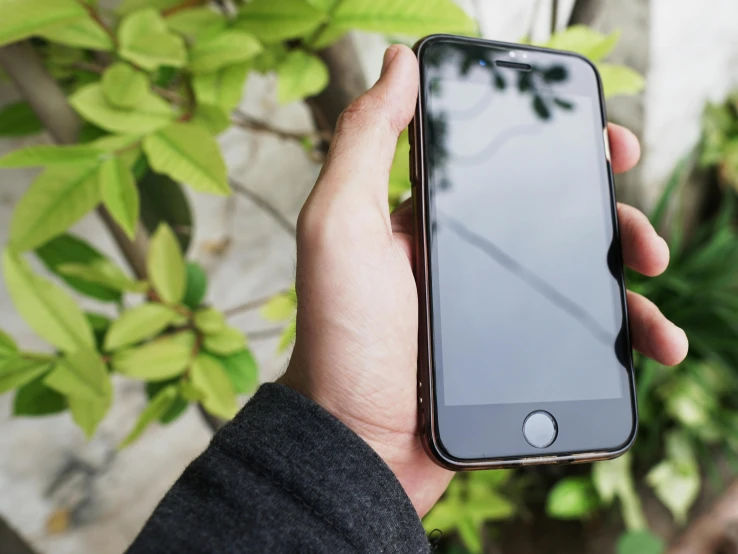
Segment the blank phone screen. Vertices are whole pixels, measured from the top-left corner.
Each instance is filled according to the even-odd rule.
[[[536,54],[534,63],[511,67],[505,62],[526,63],[525,59],[509,57],[509,50],[472,49],[440,44],[426,54],[424,84],[426,153],[434,356],[442,403],[448,406],[611,399],[623,397],[623,366],[616,354],[616,342],[623,325],[623,310],[618,278],[608,260],[615,233],[612,199],[596,73],[588,61],[572,56]]]

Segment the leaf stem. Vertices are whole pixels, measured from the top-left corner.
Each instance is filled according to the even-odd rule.
[[[266,212],[289,234],[294,237],[296,236],[296,226],[273,205],[267,200],[257,193],[232,179],[229,182],[232,189],[236,192],[248,198],[260,208]]]
[[[87,11],[90,16],[102,29],[110,38],[116,50],[118,47],[118,43],[116,35],[103,19],[94,7],[83,0],[77,0],[80,5]]]

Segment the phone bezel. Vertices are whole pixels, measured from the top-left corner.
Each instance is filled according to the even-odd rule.
[[[626,452],[635,440],[638,423],[631,345],[628,327],[628,319],[622,256],[619,249],[620,239],[617,217],[614,183],[607,139],[607,123],[602,82],[594,64],[579,54],[538,47],[448,35],[433,35],[420,40],[414,47],[420,66],[420,87],[415,116],[410,127],[412,197],[415,232],[415,262],[419,301],[418,410],[421,441],[428,454],[441,466],[454,470],[489,469],[537,464],[574,463],[589,462],[614,458]],[[620,337],[626,357],[628,386],[624,387],[624,396],[619,405],[629,404],[631,420],[630,430],[624,442],[618,446],[605,448],[584,448],[553,454],[522,448],[518,455],[487,455],[468,459],[453,456],[445,448],[440,438],[433,358],[431,275],[428,247],[427,205],[428,199],[424,151],[424,79],[423,52],[430,44],[443,41],[478,47],[487,47],[518,52],[539,52],[580,58],[592,67],[595,74],[605,143],[603,153],[606,158],[614,236],[613,244],[617,246],[614,253],[623,311],[623,331]],[[568,405],[576,402],[559,402]],[[507,406],[523,406],[518,403]],[[541,402],[534,405],[540,409]],[[597,401],[576,401],[591,403]]]

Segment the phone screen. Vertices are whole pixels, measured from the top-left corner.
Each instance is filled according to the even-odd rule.
[[[519,51],[437,44],[424,55],[424,117],[428,204],[434,359],[440,402],[446,406],[532,403],[614,399],[627,394],[624,367],[616,352],[624,318],[618,266],[610,261],[615,229],[597,77],[589,62],[574,56],[529,54]]]

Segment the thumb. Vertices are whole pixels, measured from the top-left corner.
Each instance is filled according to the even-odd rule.
[[[406,128],[413,116],[418,93],[418,67],[416,57],[410,49],[402,45],[392,45],[385,53],[381,76],[375,85],[346,108],[339,119],[328,155],[313,195],[334,197],[341,190],[349,189],[359,195],[367,194],[386,205],[387,199],[389,174],[399,134]]]

